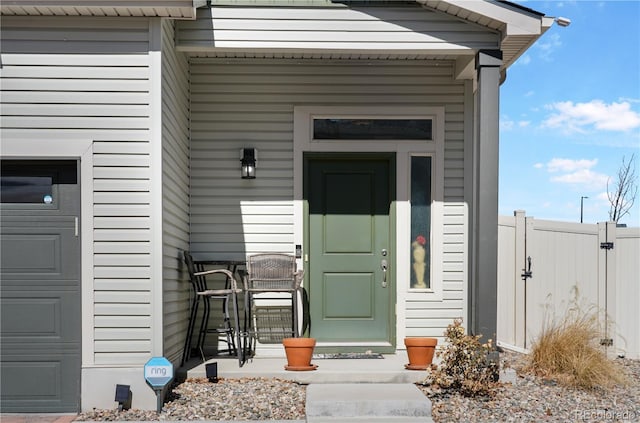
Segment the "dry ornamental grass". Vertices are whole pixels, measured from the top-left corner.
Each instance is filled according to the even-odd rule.
[[[540,336],[531,349],[530,360],[525,369],[537,375],[555,380],[565,385],[587,389],[602,388],[610,387],[616,384],[624,384],[628,382],[618,365],[608,358],[599,343],[601,332],[599,328],[599,314],[595,311],[582,312],[579,307],[572,307],[566,314],[562,320],[550,323],[545,326]]]

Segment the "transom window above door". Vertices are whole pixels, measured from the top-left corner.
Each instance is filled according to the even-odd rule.
[[[432,119],[418,119],[378,118],[313,118],[313,140],[413,140],[432,141]]]

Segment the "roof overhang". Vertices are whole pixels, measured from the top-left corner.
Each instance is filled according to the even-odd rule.
[[[419,3],[430,9],[446,13],[450,15],[500,32],[502,36],[500,49],[503,53],[503,69],[507,68],[512,64],[539,38],[553,25],[554,19],[532,9],[527,8],[509,1],[495,0],[480,1],[466,0],[415,0]]]
[[[176,19],[196,19],[196,9],[207,4],[207,0],[136,0],[132,1],[120,0],[91,0],[87,1],[69,0],[3,0],[0,4],[0,14],[4,15],[31,16],[99,16],[122,17],[162,17]]]
[[[447,14],[457,19],[484,27],[500,34],[500,43],[499,47],[503,54],[503,72],[511,65],[543,34],[552,26],[554,19],[536,11],[506,0],[415,0],[416,3],[429,10]],[[0,14],[5,15],[38,16],[67,16],[160,17],[176,19],[196,19],[197,9],[209,5],[206,0],[68,0],[3,0],[0,4]],[[467,77],[473,68],[472,51],[423,51],[378,51],[374,49],[365,51],[348,50],[350,51],[294,52],[302,57],[312,56],[320,58],[336,58],[353,57],[384,58],[450,60],[456,60],[457,77]],[[253,52],[258,57],[279,57],[278,52],[262,50]],[[233,56],[233,52],[220,51],[216,54]],[[294,7],[295,3],[287,1],[288,7]],[[246,57],[250,52],[243,52],[241,56]],[[285,50],[284,55],[293,53]],[[334,1],[324,0],[335,5]],[[274,0],[272,4],[280,4]]]

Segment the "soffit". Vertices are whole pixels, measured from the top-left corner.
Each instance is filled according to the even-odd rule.
[[[62,0],[3,0],[0,6],[0,14],[7,16],[95,16],[118,17],[160,17],[180,19],[194,19],[196,14],[196,8],[206,5],[206,0],[160,0],[156,1],[150,0],[125,1],[121,0],[94,0],[84,1]]]

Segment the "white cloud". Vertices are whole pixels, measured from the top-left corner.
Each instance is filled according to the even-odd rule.
[[[553,173],[558,175],[551,177],[551,181],[561,183],[580,186],[591,191],[599,189],[605,188],[609,177],[606,175],[592,170],[598,163],[597,159],[590,160],[586,159],[580,159],[576,160],[572,159],[556,158],[552,158],[548,163],[544,164],[539,163],[533,166],[539,168],[546,168],[549,173]]]
[[[556,4],[557,7],[562,8],[566,6],[567,4],[569,5],[573,5],[577,4],[577,1],[575,0],[570,0],[568,1],[561,1],[557,3]]]
[[[530,97],[534,95],[536,93],[532,90],[528,91],[527,93],[525,93],[524,97]]]
[[[550,61],[552,55],[558,48],[562,46],[560,39],[560,34],[554,33],[534,44],[534,46],[538,54],[538,56],[544,60]]]
[[[534,163],[534,168],[539,169],[543,168],[546,166],[542,163],[536,163],[535,165]]]
[[[500,126],[500,130],[505,131],[509,131],[513,129],[515,125],[514,121],[510,120],[507,118],[502,118],[504,119],[500,119],[499,126]]]
[[[635,128],[640,127],[640,113],[632,110],[629,102],[615,102],[607,104],[600,100],[593,100],[586,103],[574,103],[571,101],[559,102],[545,106],[549,109],[555,112],[542,123],[543,127],[556,128],[561,128],[566,132],[571,133],[575,132],[582,133],[586,133],[588,128],[592,128],[597,130],[618,131],[627,131]]]
[[[624,97],[620,97],[619,100],[621,102],[638,103],[640,103],[640,98],[634,98]]]
[[[575,160],[571,159],[553,158],[546,165],[549,172],[572,172],[580,170],[590,169],[598,163],[597,159],[590,160],[584,159]]]
[[[531,122],[525,120],[515,121],[510,118],[506,115],[502,115],[500,119],[499,125],[501,131],[510,131],[517,127],[522,128],[529,126]]]
[[[608,178],[607,175],[595,172],[589,169],[583,169],[550,178],[554,182],[558,182],[575,185],[582,185],[588,188],[595,189],[600,189],[606,186]]]

